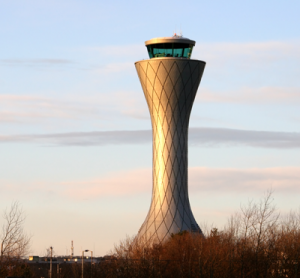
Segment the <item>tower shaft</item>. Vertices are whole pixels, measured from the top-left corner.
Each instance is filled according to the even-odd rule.
[[[185,230],[202,233],[193,216],[190,206],[188,195],[188,131],[189,119],[192,107],[196,94],[205,66],[205,62],[195,60],[163,57],[135,62],[136,68],[144,93],[148,106],[151,117],[153,137],[153,185],[151,206],[146,219],[140,229],[138,234],[138,238],[151,242],[162,242],[171,235]]]

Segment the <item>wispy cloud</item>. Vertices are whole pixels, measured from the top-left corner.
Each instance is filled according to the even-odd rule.
[[[137,195],[151,196],[152,186],[152,168],[143,168],[124,171],[116,171],[99,177],[76,180],[71,178],[68,180],[55,182],[43,181],[34,181],[29,184],[7,182],[0,179],[0,186],[6,196],[25,196],[37,198],[42,196],[47,199],[60,197],[78,200],[97,199],[109,197],[114,198]],[[276,192],[283,194],[300,194],[300,167],[254,168],[248,168],[244,169],[238,168],[220,168],[192,167],[188,169],[189,177],[189,192],[190,196],[200,193],[207,194],[225,194],[229,193],[240,194],[256,192],[260,194],[271,188]]]
[[[85,97],[59,98],[43,97],[27,95],[0,95],[0,123],[21,123],[34,124],[44,122],[50,119],[71,120],[88,119],[93,120],[108,114],[112,117],[121,114],[125,116],[137,119],[149,119],[149,115],[147,107],[142,95],[136,98],[137,92],[133,91],[121,92],[117,91],[109,94],[101,94],[100,98],[90,97]],[[201,87],[196,99],[197,103],[212,102],[254,104],[260,103],[265,104],[300,104],[300,88],[261,87],[263,88],[243,88],[233,91],[215,91]]]
[[[215,168],[195,167],[189,169],[189,179],[190,189],[192,192],[205,191],[220,191],[240,193],[243,192],[260,190],[265,191],[272,188],[277,192],[293,193],[300,191],[300,167],[266,168],[254,168],[248,169],[226,168]]]
[[[46,97],[14,95],[0,95],[0,123],[33,123],[45,121],[47,119],[70,119],[77,120],[81,118],[94,117],[99,116],[101,107],[105,106],[109,100],[103,97],[101,101],[102,106],[98,102],[83,100],[75,100],[57,99]]]
[[[220,146],[243,146],[267,148],[287,149],[300,148],[300,133],[244,130],[220,128],[190,128],[189,141],[190,145],[195,146],[217,147]],[[94,146],[134,144],[147,144],[151,143],[152,138],[150,130],[131,130],[123,131],[105,131],[83,132],[58,133],[52,134],[38,134],[16,135],[0,135],[0,142],[4,143],[21,142],[35,143],[45,145],[68,146]]]
[[[66,59],[54,59],[46,58],[44,59],[1,59],[0,61],[0,65],[5,66],[9,66],[13,67],[17,66],[30,67],[39,67],[37,68],[60,66],[67,66],[75,63],[74,61]]]
[[[72,61],[71,60],[63,59],[3,59],[1,60],[0,61],[1,63],[14,64],[34,63],[35,64],[65,64],[72,63]]]
[[[293,62],[300,59],[300,50],[299,52],[300,41],[289,41],[285,42],[279,41],[270,41],[266,42],[259,42],[237,43],[198,43],[193,51],[193,57],[202,58],[209,62],[213,66],[225,66],[228,61],[230,65],[237,65],[245,69],[251,67],[269,66],[276,63],[289,60]]]
[[[258,88],[241,88],[237,90],[231,91],[214,91],[203,87],[197,96],[196,101],[203,102],[212,102],[231,103],[254,104],[260,103],[265,104],[274,104],[278,103],[283,104],[300,104],[300,88],[294,87],[262,87]]]
[[[109,57],[110,60],[114,60],[114,59],[118,60],[123,59],[121,60],[135,61],[133,62],[143,59],[147,59],[148,56],[146,48],[141,46],[140,44],[132,44],[130,45],[111,45],[99,47],[90,47],[86,48],[87,51],[92,52],[97,52],[99,56],[100,55],[105,57]]]
[[[93,47],[87,47],[83,49],[83,50],[87,56],[92,55],[93,58],[86,62],[85,67],[87,70],[91,70],[96,73],[109,75],[112,74],[121,73],[125,75],[129,73],[135,73],[134,62],[143,59],[147,59],[147,51],[140,45],[107,45],[109,46]]]
[[[96,198],[110,196],[115,196],[115,197],[127,195],[140,194],[147,192],[151,193],[151,179],[152,181],[151,173],[151,169],[135,169],[137,170],[115,172],[108,175],[102,178],[98,178],[84,181],[70,181],[61,183],[62,188],[64,188],[63,195],[73,198],[77,199]]]
[[[252,147],[273,148],[283,149],[294,148],[300,148],[300,133],[284,132],[258,131],[248,130],[244,130],[221,128],[191,128],[190,130],[189,141],[191,145],[202,146],[200,145],[209,146],[223,146],[221,145],[230,146],[248,146]]]
[[[114,63],[109,63],[102,65],[94,66],[90,68],[97,73],[102,74],[111,74],[119,72],[134,72],[135,70],[132,62],[118,62]]]
[[[142,130],[140,131],[107,131],[103,132],[99,131],[91,132],[77,132],[50,134],[38,135],[34,134],[30,135],[0,136],[0,142],[21,142],[36,143],[50,145],[73,146],[81,146],[110,145],[133,144],[137,144],[150,143],[151,139],[151,130]]]
[[[132,91],[116,91],[109,93],[99,93],[97,96],[92,94],[88,95],[83,92],[76,95],[59,97],[55,98],[51,97],[32,95],[10,95],[6,94],[0,95],[0,123],[14,123],[29,124],[44,123],[51,119],[58,120],[62,123],[67,120],[72,120],[74,125],[79,120],[89,120],[89,122],[109,117],[111,119],[120,115],[138,119],[149,119],[149,115],[146,102],[140,94],[140,98],[136,98],[136,92]]]
[[[241,193],[250,192],[260,192],[265,191],[271,188],[277,192],[289,194],[297,192],[300,192],[300,167],[270,168],[253,168],[249,169],[227,168],[216,168],[194,167],[189,169],[189,188],[190,194],[196,194],[199,192],[220,192],[224,193],[229,192]],[[151,169],[137,169],[125,172],[116,172],[102,178],[83,181],[72,181],[62,183],[63,193],[66,196],[77,199],[91,199],[100,198],[108,196],[120,196],[146,193],[151,195],[152,185]]]

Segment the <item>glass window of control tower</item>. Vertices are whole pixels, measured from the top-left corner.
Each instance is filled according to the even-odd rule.
[[[193,45],[180,43],[162,43],[160,44],[156,44],[148,45],[147,48],[150,59],[152,58],[165,57],[171,57],[186,58],[190,58],[192,53]]]

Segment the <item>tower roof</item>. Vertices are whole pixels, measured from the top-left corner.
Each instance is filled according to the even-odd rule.
[[[188,44],[194,46],[196,42],[187,38],[181,36],[175,35],[171,37],[164,37],[154,38],[145,42],[145,44],[146,46],[154,44],[169,43],[173,43]]]

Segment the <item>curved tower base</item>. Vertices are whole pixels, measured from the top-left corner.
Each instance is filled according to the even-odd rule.
[[[135,63],[136,68],[147,102],[151,117],[153,136],[153,186],[151,206],[147,216],[137,235],[137,239],[144,240],[149,243],[160,243],[167,239],[173,234],[183,231],[188,231],[202,233],[195,219],[191,210],[188,195],[188,157],[187,153],[188,145],[188,129],[190,113],[205,66],[205,62],[195,60],[163,57],[147,60],[139,61]]]

